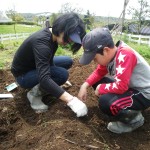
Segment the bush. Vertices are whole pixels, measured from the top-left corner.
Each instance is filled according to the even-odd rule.
[[[25,21],[16,22],[12,21],[13,22],[0,22],[0,25],[9,25],[18,24],[31,25],[39,25],[35,22],[31,22]]]
[[[2,49],[3,51],[4,48],[4,44],[0,43],[0,51]]]
[[[18,24],[31,25],[39,25],[37,23],[33,22],[22,21],[20,22],[15,22]]]
[[[129,42],[129,38],[128,38],[127,34],[123,34],[122,36],[122,40],[126,43],[128,43]]]
[[[12,21],[13,22],[0,22],[0,25],[12,25],[16,23]]]

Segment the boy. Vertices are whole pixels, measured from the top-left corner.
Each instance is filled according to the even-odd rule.
[[[78,97],[84,101],[87,96],[87,88],[92,85],[95,90],[95,94],[99,97],[99,107],[101,111],[109,116],[113,116],[117,120],[114,122],[110,122],[107,127],[107,129],[115,133],[121,133],[130,132],[143,125],[144,121],[144,117],[142,116],[141,111],[149,107],[150,105],[150,67],[148,63],[138,53],[123,42],[119,40],[115,46],[111,35],[108,29],[104,28],[96,28],[85,36],[82,43],[84,49],[84,53],[80,60],[80,64],[87,65],[93,60],[98,63],[97,67],[94,71],[86,80],[82,85],[78,94]]]
[[[50,94],[58,98],[67,103],[68,106],[76,113],[77,117],[81,117],[87,114],[87,108],[85,104],[76,97],[73,96],[67,92],[61,87],[67,80],[69,75],[67,70],[72,66],[73,61],[70,57],[64,56],[54,56],[57,50],[59,45],[64,45],[72,43],[72,52],[75,53],[80,49],[81,45],[81,41],[85,34],[85,28],[83,22],[76,13],[67,13],[60,16],[53,22],[52,29],[48,27],[36,32],[26,39],[19,48],[16,53],[13,60],[11,68],[12,73],[16,79],[17,83],[23,88],[28,89],[32,89],[27,93],[27,97],[30,103],[32,108],[37,112],[43,112],[48,110],[48,106],[43,103],[42,98],[44,95],[44,93]]]

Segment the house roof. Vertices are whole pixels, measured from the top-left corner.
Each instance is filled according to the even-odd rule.
[[[0,11],[0,22],[11,22],[13,20],[9,18],[8,17],[4,11]]]
[[[150,26],[145,26],[147,25],[144,26],[143,24],[140,30],[140,34],[143,35],[150,35]],[[129,32],[133,33],[138,34],[138,25],[136,24],[132,24],[128,25],[128,28]]]

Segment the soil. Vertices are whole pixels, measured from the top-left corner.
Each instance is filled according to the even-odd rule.
[[[65,103],[58,99],[55,99],[50,96],[44,97],[43,100],[49,106],[49,110],[41,114],[36,114],[31,108],[26,96],[28,90],[18,87],[14,90],[10,92],[15,96],[11,99],[0,99],[0,150],[63,150],[91,150],[95,149],[104,150],[150,150],[150,118],[149,120],[150,113],[150,109],[148,109],[143,112],[143,116],[145,117],[145,121],[144,125],[131,133],[119,134],[114,134],[107,130],[107,125],[110,119],[102,113],[100,111],[98,107],[97,97],[95,96],[92,87],[88,91],[88,99],[86,103],[88,107],[88,116],[81,118],[77,118],[76,116]],[[94,63],[87,66],[80,66],[78,62],[75,58],[73,67],[69,70],[70,74],[69,80],[73,86],[65,90],[73,95],[77,96],[80,86],[96,66]],[[5,88],[7,84],[8,85],[16,81],[15,80],[9,70],[0,70],[0,93],[8,93]]]

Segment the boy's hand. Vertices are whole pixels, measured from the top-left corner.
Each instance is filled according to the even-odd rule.
[[[99,89],[101,85],[100,83],[96,88],[95,93],[95,95],[99,97],[100,96]]]
[[[78,98],[84,102],[86,101],[87,97],[87,89],[83,87],[81,87],[78,94]]]
[[[74,98],[66,104],[74,111],[72,112],[75,112],[77,116],[77,117],[81,117],[87,115],[88,110],[86,105],[80,100],[76,97],[72,97]]]
[[[79,91],[78,95],[79,99],[85,102],[87,98],[87,89],[89,86],[90,85],[86,82],[82,84]]]

